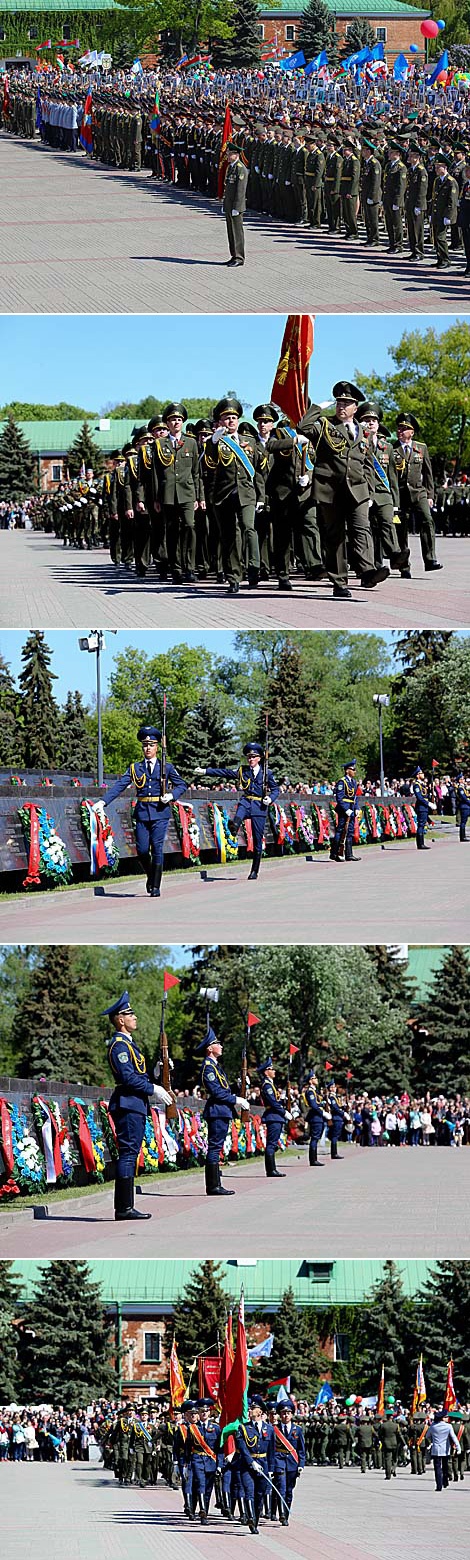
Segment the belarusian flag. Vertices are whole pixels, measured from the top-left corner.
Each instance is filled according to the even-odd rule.
[[[173,1341],[170,1357],[170,1392],[171,1404],[173,1408],[180,1408],[186,1395],[186,1387],[181,1366],[178,1357],[175,1339]]]
[[[218,189],[217,193],[219,198],[223,195],[227,162],[227,148],[232,139],[233,130],[230,106],[227,102],[225,113],[218,172]]]
[[[453,1360],[448,1361],[447,1370],[447,1374],[446,1387],[443,1408],[444,1412],[448,1412],[457,1408],[457,1398],[455,1392],[453,1378]]]
[[[267,1396],[278,1399],[278,1395],[281,1389],[283,1389],[285,1394],[290,1395],[290,1375],[288,1375],[284,1378],[278,1378],[268,1383],[267,1390]]]
[[[232,1367],[225,1387],[224,1406],[224,1422],[223,1441],[227,1439],[229,1431],[234,1432],[240,1423],[245,1423],[248,1419],[248,1401],[247,1397],[248,1375],[248,1355],[245,1326],[244,1311],[244,1295],[242,1290],[239,1307],[237,1339]]]
[[[221,1411],[220,1418],[221,1428],[226,1422],[225,1406],[227,1390],[227,1385],[232,1368],[234,1359],[233,1335],[232,1320],[232,1313],[230,1310],[226,1324],[224,1348],[221,1367],[219,1385],[219,1400]]]

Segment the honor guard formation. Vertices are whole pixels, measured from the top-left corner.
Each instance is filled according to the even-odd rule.
[[[279,591],[293,591],[293,581],[317,582],[329,578],[335,598],[350,598],[349,575],[352,570],[366,591],[388,581],[392,569],[405,580],[411,577],[409,534],[419,535],[424,574],[443,568],[436,555],[436,521],[441,531],[468,535],[470,524],[470,485],[465,472],[438,480],[415,413],[405,410],[396,414],[394,438],[384,422],[380,405],[364,399],[352,381],[340,380],[333,386],[334,412],[328,415],[320,405],[311,404],[295,430],[271,403],[258,404],[249,423],[237,398],[224,397],[215,405],[211,418],[188,424],[185,404],[172,402],[146,426],[136,427],[130,444],[106,457],[104,478],[77,479],[32,502],[33,527],[53,532],[67,548],[107,547],[117,571],[175,586],[194,585],[212,578],[232,596],[277,577]]]
[[[140,73],[138,89],[133,75],[103,82],[95,76],[83,87],[71,77],[58,83],[49,73],[39,74],[39,101],[36,80],[16,72],[3,103],[3,128],[24,137],[39,134],[46,146],[74,152],[79,144],[87,90],[92,87],[84,143],[95,161],[136,172],[148,167],[152,178],[185,193],[190,210],[192,196],[220,199],[221,177],[231,265],[244,264],[243,211],[275,223],[306,230],[298,242],[326,237],[332,248],[347,241],[408,261],[434,263],[441,272],[462,259],[454,275],[470,275],[470,112],[467,93],[456,81],[438,95],[415,68],[407,85],[390,79],[362,82],[359,97],[352,76],[306,86],[264,66],[260,71],[212,72],[205,81],[174,70]],[[224,115],[227,102],[231,109],[230,152],[224,139]],[[155,114],[155,83],[158,82],[159,106]]]

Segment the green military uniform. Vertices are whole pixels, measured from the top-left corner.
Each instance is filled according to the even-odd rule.
[[[365,142],[363,148],[362,191],[362,205],[366,229],[366,241],[368,245],[377,245],[379,241],[379,215],[382,193],[382,170],[379,158],[373,154],[371,143]]]
[[[434,494],[434,481],[429,451],[424,443],[415,437],[407,442],[399,442],[395,447],[393,459],[398,478],[400,501],[400,539],[403,546],[407,546],[409,527],[413,520],[419,527],[422,554],[425,570],[431,571],[440,567],[436,559],[435,546],[435,525],[431,510]],[[413,414],[399,414],[396,423],[398,435],[408,420],[416,435],[419,430],[419,423]]]
[[[212,494],[214,509],[220,532],[224,570],[231,594],[237,593],[242,576],[243,561],[246,562],[249,586],[257,586],[259,578],[259,546],[255,523],[256,503],[264,504],[265,493],[260,450],[255,439],[224,437],[224,429],[217,430],[206,442],[200,467],[214,473]],[[213,418],[215,423],[224,412],[232,411],[239,418],[243,409],[240,402],[224,398],[214,409]]]
[[[299,424],[299,431],[307,435],[312,446],[314,463],[313,494],[316,504],[325,565],[336,594],[341,596],[347,588],[348,573],[347,550],[347,535],[356,568],[366,585],[376,583],[372,535],[369,522],[369,503],[375,488],[373,460],[367,441],[360,432],[358,437],[345,425],[335,418],[327,419],[319,406],[311,405]],[[347,390],[354,390],[354,399],[359,404],[361,397],[355,387],[347,385]],[[334,395],[340,394],[338,384],[333,391]]]
[[[407,176],[405,166],[399,155],[401,148],[399,143],[391,143],[392,155],[385,169],[383,192],[384,213],[389,243],[389,253],[401,253],[403,246],[403,218],[404,200]]]
[[[199,495],[199,467],[197,443],[192,435],[182,433],[177,437],[156,438],[153,449],[153,460],[156,501],[160,508],[165,542],[170,570],[174,583],[180,583],[183,577],[190,582],[195,581],[196,543],[196,526],[195,513]],[[163,412],[164,421],[174,413],[175,402]],[[187,413],[186,407],[180,407],[179,412],[186,421]]]
[[[424,252],[424,223],[427,201],[428,177],[424,163],[420,160],[409,163],[405,199],[405,208],[408,236],[410,247],[410,254],[412,259],[422,259]],[[419,147],[412,142],[411,150],[419,157]]]
[[[438,173],[436,167],[436,176],[433,187],[432,198],[432,222],[433,238],[437,256],[437,268],[448,268],[451,264],[449,254],[449,240],[452,225],[457,222],[458,202],[458,186],[456,181],[449,172]],[[448,159],[440,156],[436,159],[436,164],[448,168]]]
[[[380,1437],[382,1446],[385,1475],[387,1481],[396,1476],[396,1470],[399,1446],[404,1443],[404,1437],[397,1422],[388,1413],[380,1428]]]
[[[306,578],[312,579],[319,578],[324,572],[313,491],[313,470],[303,472],[302,452],[295,437],[288,438],[288,425],[283,424],[272,435],[268,444],[270,467],[266,479],[266,485],[273,531],[274,562],[281,589],[290,589],[289,568],[292,546],[303,567]]]
[[[344,238],[358,237],[357,219],[359,203],[360,175],[360,159],[357,153],[356,142],[352,139],[344,138],[344,151],[340,185],[341,212],[345,230]]]
[[[357,1422],[356,1431],[356,1436],[357,1448],[359,1455],[361,1473],[366,1473],[367,1469],[371,1468],[373,1460],[374,1428],[370,1419],[361,1419]]]
[[[231,259],[229,263],[239,266],[243,265],[245,260],[245,249],[243,215],[246,208],[246,194],[248,175],[248,171],[240,156],[228,163],[225,179],[223,202],[229,248]]]

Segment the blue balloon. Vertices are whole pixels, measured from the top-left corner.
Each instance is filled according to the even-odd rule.
[[[441,19],[437,21],[437,25],[439,29],[440,30],[445,30],[445,25],[446,27],[445,21]]]
[[[411,53],[419,52],[419,46],[415,44],[410,44],[409,49]]]

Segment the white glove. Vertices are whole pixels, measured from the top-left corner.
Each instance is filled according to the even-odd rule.
[[[161,1085],[154,1084],[153,1091],[153,1096],[157,1101],[157,1103],[163,1106],[169,1105],[173,1102],[171,1096]]]
[[[255,165],[255,169],[256,173],[259,173],[259,166]]]
[[[237,1097],[235,1102],[237,1110],[250,1109],[248,1100],[245,1098],[240,1096]]]
[[[256,513],[260,513],[263,511],[264,507],[264,501],[262,500],[256,504]]]
[[[420,215],[421,213],[421,208],[414,208],[414,214],[416,215]]]
[[[349,818],[352,814],[352,809],[347,809],[346,812],[346,816]]]
[[[252,1469],[258,1474],[263,1472],[262,1465],[256,1460],[252,1460]]]
[[[170,791],[166,791],[162,793],[160,799],[162,803],[167,804],[174,801],[173,793]]]
[[[268,792],[263,795],[262,800],[263,805],[267,806],[271,804],[272,798],[270,793]]]
[[[240,215],[239,211],[234,209],[232,209],[232,216],[237,217]]]
[[[297,480],[297,484],[301,489],[305,489],[309,485],[310,481],[309,475],[305,474],[300,476]]]
[[[367,198],[366,204],[370,205],[374,204],[373,200],[371,198]]]
[[[451,222],[449,218],[445,218],[443,219],[444,223],[444,227],[445,226],[451,225]]]
[[[197,766],[194,770],[194,774],[198,776],[205,776],[206,774],[206,770],[200,766]]]
[[[399,210],[399,206],[397,205],[393,205],[392,208],[394,211],[398,211]]]
[[[285,1113],[285,1118],[287,1121],[291,1121],[293,1119],[291,1111],[286,1110]]]
[[[296,441],[298,446],[304,446],[308,444],[308,439],[303,433],[298,433],[296,436]]]
[[[217,443],[225,437],[226,431],[223,427],[219,427],[213,432],[212,437],[212,442]]]
[[[435,811],[437,810],[436,805],[436,804],[431,801],[429,801],[429,806],[430,810]]]

